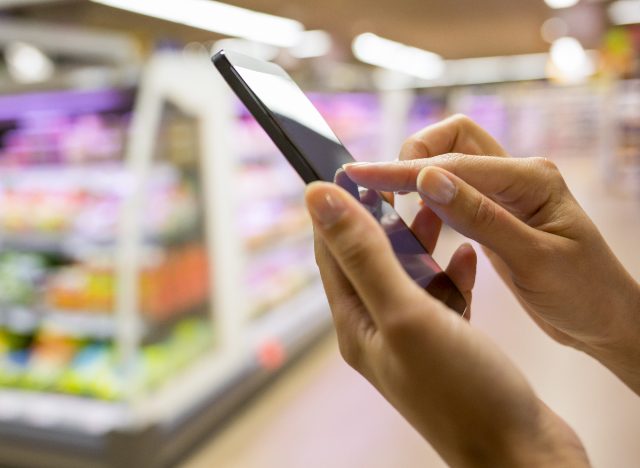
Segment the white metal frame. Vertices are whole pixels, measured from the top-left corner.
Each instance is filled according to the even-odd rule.
[[[233,224],[233,193],[234,165],[230,139],[234,118],[231,98],[225,86],[206,56],[199,54],[168,53],[155,55],[145,68],[140,84],[126,155],[126,164],[130,173],[129,190],[119,231],[116,264],[116,317],[117,321],[115,341],[118,356],[123,363],[132,363],[140,345],[142,328],[138,311],[139,297],[138,284],[142,239],[141,221],[145,195],[164,103],[170,102],[198,120],[201,158],[200,170],[205,206],[205,227],[209,259],[212,324],[215,322],[216,346],[209,357],[205,375],[193,380],[202,393],[209,391],[215,381],[225,381],[239,365],[245,352],[241,334],[244,300],[240,294],[241,246]],[[185,397],[192,401],[197,398],[193,391],[172,393],[169,388],[159,392],[158,399],[165,400],[159,394],[171,393],[171,405],[164,405],[137,390],[138,386],[133,384],[128,398],[139,421],[160,417],[158,411],[177,411],[181,406],[178,400]]]

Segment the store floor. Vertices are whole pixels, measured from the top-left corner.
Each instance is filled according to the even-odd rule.
[[[299,468],[343,468],[442,467],[444,463],[371,387],[340,360],[334,337],[328,337],[237,415],[224,429],[217,433],[184,463],[182,468]],[[605,369],[586,356],[556,344],[539,331],[525,315],[492,271],[486,259],[480,258],[472,324],[490,335],[525,373],[541,397],[574,427],[582,439],[595,467],[621,467],[640,466],[640,400]],[[640,204],[638,198],[611,194],[603,188],[594,160],[576,158],[558,162],[574,194],[599,226],[615,252],[636,279],[640,279],[640,256],[637,249],[640,236]],[[445,232],[438,248],[437,258],[446,258],[461,239],[453,232]]]

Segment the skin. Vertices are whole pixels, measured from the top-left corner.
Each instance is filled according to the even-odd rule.
[[[316,258],[334,319],[340,348],[345,360],[371,382],[452,466],[588,466],[587,454],[572,429],[537,398],[526,379],[493,342],[415,284],[400,266],[381,227],[357,201],[335,184],[316,182],[307,187],[306,200],[314,225]],[[441,219],[484,246],[499,273],[534,320],[555,339],[595,355],[638,392],[638,360],[627,354],[633,347],[640,301],[639,286],[621,267],[593,225],[574,200],[554,166],[544,159],[510,159],[492,138],[466,118],[456,116],[416,134],[403,146],[399,163],[346,166],[351,178],[363,186],[390,191],[419,191],[425,203],[412,228],[430,252],[436,245]],[[476,254],[466,243],[455,252],[446,272],[470,302],[475,275]],[[432,157],[452,152],[465,154]],[[570,294],[577,288],[584,294]]]
[[[356,165],[347,168],[348,175],[359,184],[381,190],[418,190],[429,209],[458,231],[480,243],[499,274],[534,321],[556,341],[587,352],[608,367],[636,392],[640,393],[640,287],[615,257],[596,227],[573,197],[554,163],[544,158],[509,158],[504,151],[487,133],[466,117],[456,116],[420,132],[409,139],[402,148],[399,163]],[[440,176],[448,179],[455,186],[453,199],[444,204],[430,196],[429,192]],[[477,156],[490,153],[497,156]]]

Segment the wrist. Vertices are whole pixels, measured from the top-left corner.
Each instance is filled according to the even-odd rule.
[[[612,328],[605,338],[597,342],[586,345],[583,350],[608,368],[636,393],[640,395],[640,284],[629,277],[628,287],[620,290],[610,309]]]
[[[479,446],[475,446],[464,454],[462,463],[453,463],[458,466],[471,467],[491,467],[502,466],[519,467],[554,468],[559,466],[575,468],[584,468],[590,466],[586,452],[580,440],[570,426],[539,399],[537,414],[526,427],[516,428],[500,433],[497,439],[491,438]]]

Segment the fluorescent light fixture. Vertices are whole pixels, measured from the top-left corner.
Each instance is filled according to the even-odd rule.
[[[547,5],[551,8],[556,9],[566,8],[571,7],[575,5],[580,1],[578,0],[544,0]]]
[[[403,74],[395,73],[389,70],[381,69],[377,70],[373,77],[375,85],[380,89],[400,89],[468,85],[547,79],[547,72],[546,68],[549,57],[549,53],[534,53],[505,56],[491,56],[461,59],[446,60],[444,73],[435,80],[422,80]]]
[[[53,75],[54,69],[53,63],[41,50],[30,44],[22,42],[14,42],[7,45],[5,52],[5,56],[9,72],[12,78],[21,83],[32,83],[44,81],[48,79]]]
[[[301,34],[299,43],[289,49],[289,53],[294,57],[299,58],[309,58],[322,56],[327,54],[331,50],[332,44],[331,36],[326,31],[320,30],[312,30],[308,31],[305,31]]]
[[[282,47],[290,47],[296,45],[304,28],[300,22],[290,19],[253,11],[211,0],[91,0],[97,3],[172,22],[225,35],[233,36]]]
[[[426,80],[435,80],[443,74],[445,67],[444,60],[437,54],[380,37],[372,33],[365,33],[357,36],[352,43],[352,50],[356,58],[363,62]]]
[[[542,79],[546,77],[545,68],[549,54],[542,53],[505,56],[495,56],[450,60],[446,61],[446,68],[445,78],[451,83],[458,85],[520,81]]]
[[[52,3],[59,0],[0,0],[0,9],[6,9],[11,8],[28,6],[36,4]]]
[[[46,22],[39,20],[28,20],[6,16],[0,18],[0,47],[15,42],[23,42],[36,47],[50,56],[69,58],[77,58],[81,61],[98,62],[105,62],[128,65],[141,61],[142,55],[137,42],[130,34],[79,26]]]
[[[614,24],[619,25],[640,23],[640,0],[618,0],[609,5],[608,10],[609,17]]]
[[[575,83],[583,81],[594,72],[594,67],[590,58],[578,40],[572,37],[562,37],[553,42],[550,51],[550,60],[552,68],[551,73],[553,77],[565,82]]]
[[[570,82],[578,82],[582,81],[593,72],[593,64],[597,61],[599,56],[597,51],[583,51],[577,53],[584,59],[575,60],[575,51],[561,51],[566,45],[560,47],[560,60],[563,56],[572,56],[575,64],[571,66],[571,73],[561,74],[557,68],[549,70],[550,53],[540,53],[483,57],[449,60],[445,60],[445,71],[441,77],[435,80],[426,81],[416,80],[412,82],[390,82],[387,78],[381,85],[376,76],[376,84],[383,89],[390,88],[393,84],[394,89],[403,88],[420,88],[427,87],[468,85],[535,80],[540,80],[548,78],[550,74],[559,81]],[[575,73],[576,69],[580,73]]]
[[[237,52],[267,61],[272,61],[277,57],[280,49],[272,45],[257,42],[239,38],[227,38],[216,41],[213,45],[211,52],[211,54],[215,53],[221,49]]]

